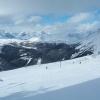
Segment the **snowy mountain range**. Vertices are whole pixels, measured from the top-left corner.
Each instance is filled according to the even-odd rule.
[[[39,63],[49,63],[58,61],[67,60],[75,58],[82,57],[87,55],[96,54],[96,55],[100,54],[100,34],[100,30],[96,30],[98,31],[90,32],[89,32],[87,37],[83,38],[80,42],[76,42],[72,44],[73,43],[66,42],[65,39],[62,41],[54,40],[56,41],[47,41],[45,40],[49,38],[44,37],[48,35],[47,34],[43,32],[39,35],[38,36],[35,32],[34,35],[32,32],[31,34],[29,33],[9,33],[9,34],[3,31],[0,32],[3,34],[0,34],[1,39],[0,40],[0,61],[1,59],[0,66],[0,70],[6,70],[18,68],[27,66],[32,65],[38,64],[38,62],[41,58],[41,62]],[[71,36],[71,37],[73,38],[72,34]]]
[[[49,42],[45,41],[45,37],[44,32],[42,36],[38,36],[32,34],[27,36],[27,34],[23,33],[24,35],[20,34],[15,36],[10,35],[6,33],[5,34],[1,34],[0,49],[0,91],[0,100],[53,100],[67,100],[65,99],[72,100],[98,100],[98,98],[100,98],[99,92],[100,93],[100,57],[100,30],[96,30],[98,31],[92,32],[86,37],[82,39],[82,41],[75,43],[70,43],[63,41],[57,41]],[[31,35],[33,37],[30,39]]]
[[[32,38],[34,42],[37,38],[37,42],[38,41],[40,37],[37,37],[36,33],[30,33],[22,32],[18,33],[10,32],[5,32],[4,30],[0,30],[0,38],[1,40],[5,40],[5,39],[9,41],[9,40],[13,39],[11,40],[32,40]]]
[[[7,32],[4,30],[0,30],[0,39],[5,39],[10,40],[8,39],[19,40],[25,40],[23,41],[27,40],[25,41],[37,42],[41,41],[42,42],[62,42],[70,44],[73,43],[77,43],[78,42],[87,36],[88,35],[86,35],[83,33],[72,33],[58,34],[57,33],[53,34],[47,33],[43,31],[38,33],[36,32],[30,32],[32,33],[28,32],[30,33],[26,32],[18,32],[20,33],[12,32]],[[82,35],[83,34],[85,35]]]

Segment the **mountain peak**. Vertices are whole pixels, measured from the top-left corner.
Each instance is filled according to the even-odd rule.
[[[79,48],[82,53],[83,51],[91,49],[91,52],[92,50],[94,54],[100,54],[100,29],[97,30],[88,35],[89,36],[82,41],[81,40],[81,44],[78,48],[78,50]]]

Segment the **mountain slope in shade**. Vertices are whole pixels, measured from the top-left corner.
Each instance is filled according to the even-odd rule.
[[[100,56],[96,56],[96,58],[95,58],[92,56],[86,56],[88,57],[84,57],[72,60],[60,62],[53,63],[27,67],[25,68],[21,68],[16,70],[0,72],[0,100],[42,100],[64,100],[68,99],[73,100],[80,100],[81,95],[83,97],[82,100],[96,100],[100,99],[100,94],[99,96],[100,88],[99,86],[100,80],[99,81],[100,75]]]
[[[72,54],[73,54],[77,51],[75,49],[77,45],[76,44],[70,45],[62,43],[33,43],[35,42],[31,43],[25,42],[20,43],[16,42],[18,43],[7,44],[3,46],[1,46],[0,55],[0,71],[9,70],[13,69],[27,66],[31,65],[35,65],[38,64],[38,60],[41,59],[41,62],[42,64],[47,63],[55,62],[63,60],[67,60],[71,58]]]

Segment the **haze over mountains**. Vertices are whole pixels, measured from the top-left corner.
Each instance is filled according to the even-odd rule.
[[[18,40],[26,40],[36,42],[40,42],[38,41],[45,42],[60,42],[64,43],[65,42],[69,44],[73,43],[77,43],[84,39],[85,37],[89,35],[89,32],[86,33],[88,34],[83,35],[81,35],[85,33],[84,32],[78,33],[70,33],[66,32],[65,34],[61,33],[62,34],[52,34],[51,32],[51,34],[44,32],[46,31],[36,32],[18,32],[20,33],[12,32],[7,32],[4,30],[0,30],[0,39],[6,39],[11,40],[9,39],[15,40],[13,39]]]

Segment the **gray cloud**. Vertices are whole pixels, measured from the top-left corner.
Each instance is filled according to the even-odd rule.
[[[71,32],[73,27],[73,31],[77,29],[79,31],[83,30],[85,27],[86,31],[94,28],[91,27],[97,27],[100,25],[99,18],[100,20],[100,16],[95,16],[96,13],[94,13],[95,10],[99,10],[100,6],[100,0],[0,0],[0,28],[6,29],[12,31],[17,31],[15,30],[24,31],[38,31],[44,29],[45,29],[51,33],[64,33],[67,31]],[[51,15],[58,17],[58,15],[65,15],[68,14],[72,14],[72,16],[74,17],[72,17],[68,19],[68,22],[60,23],[62,24],[57,23],[54,25],[48,26],[50,25],[45,26],[41,25],[41,21],[43,21],[41,14],[42,15],[48,15],[53,16]],[[91,21],[94,23],[87,23],[87,21]],[[93,13],[92,14],[88,13],[89,12],[90,12],[93,11]],[[84,19],[86,24],[81,23],[84,21]],[[80,13],[82,12],[87,12],[87,13]],[[97,19],[97,22],[93,22],[94,20],[96,21]],[[73,16],[75,14],[77,15],[75,16]]]
[[[76,13],[89,11],[97,9],[99,9],[100,5],[100,0],[0,0],[0,15],[7,15],[12,14],[10,15],[25,14],[40,14],[38,15],[43,14],[55,14],[53,15],[60,14],[75,13]]]
[[[12,17],[10,16],[0,16],[0,26],[3,25],[3,26],[8,25],[10,26],[11,25],[14,23]]]

